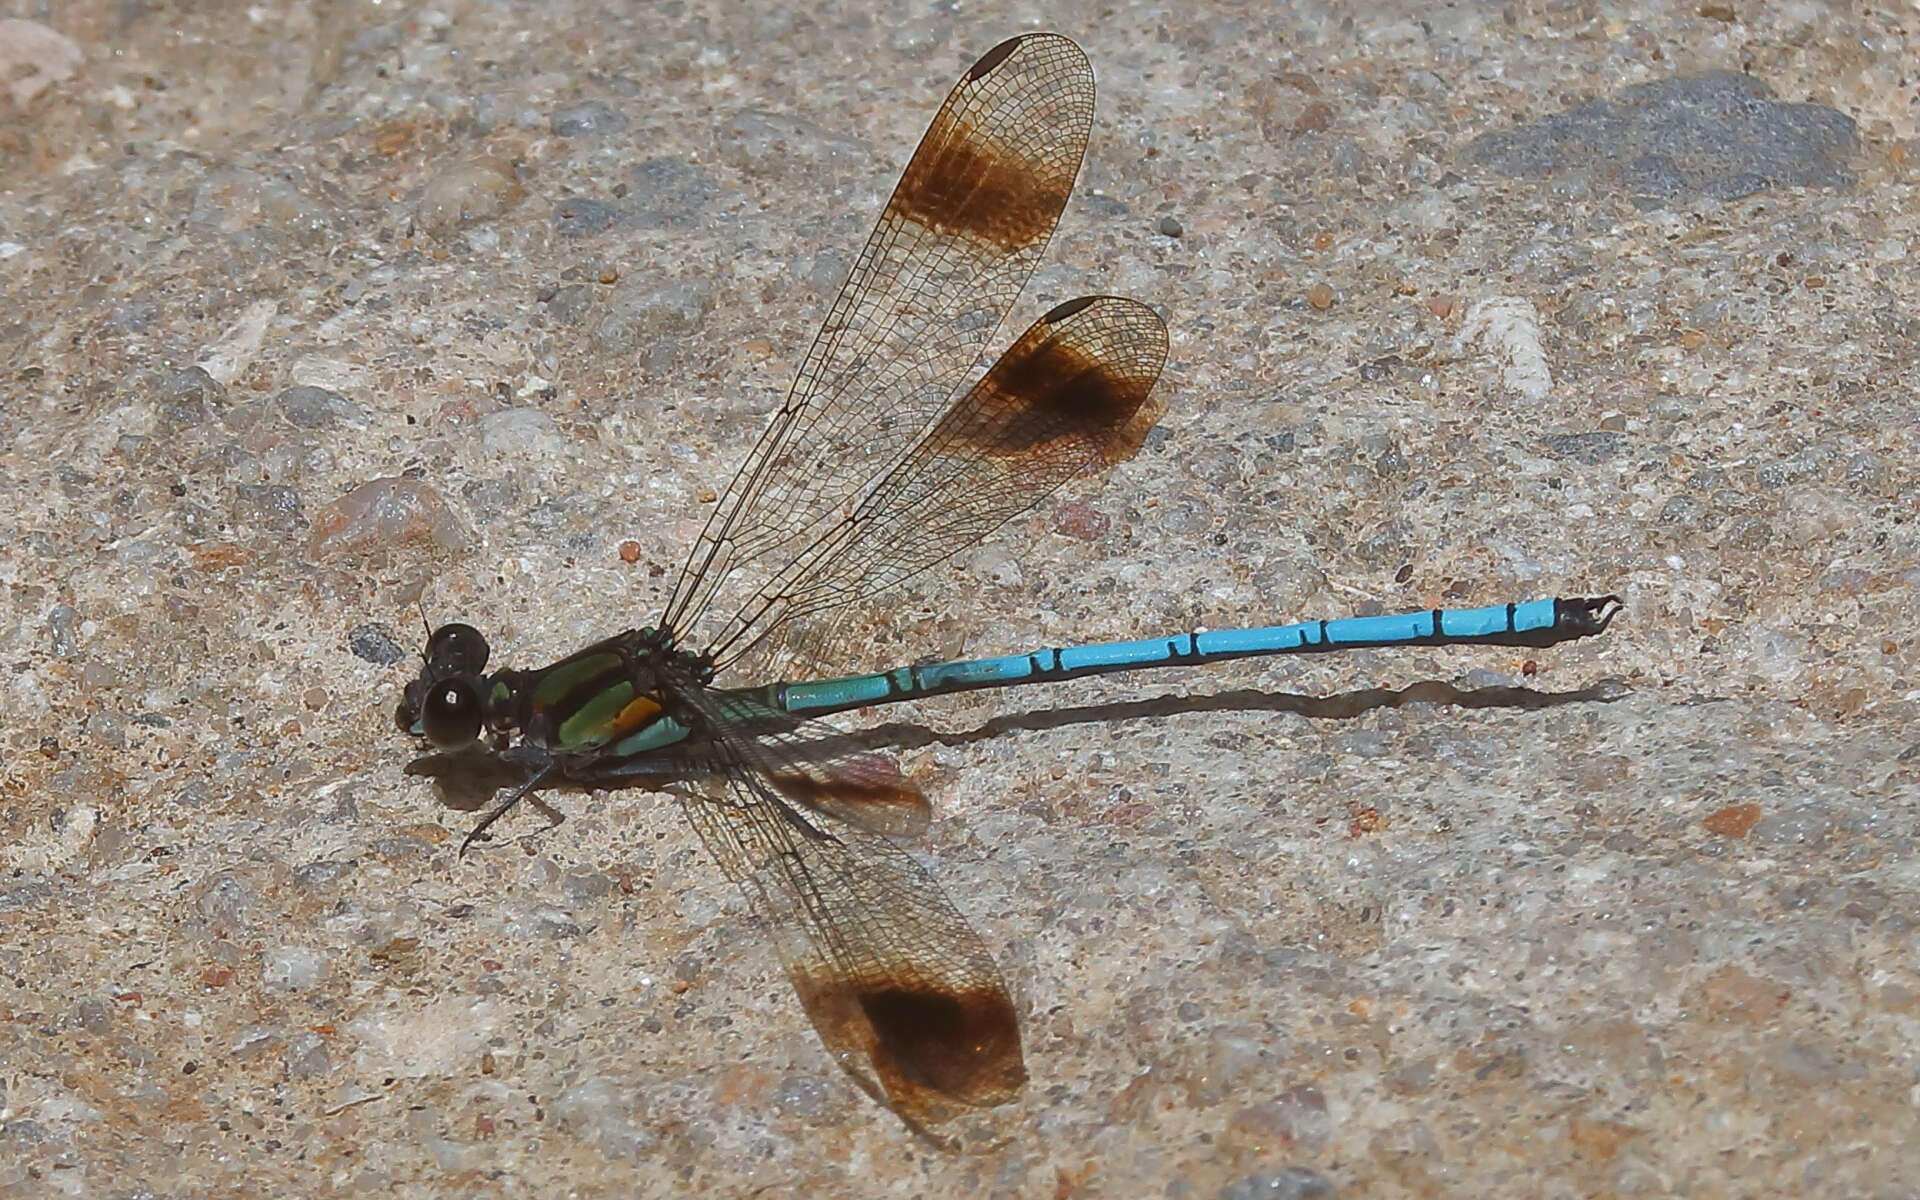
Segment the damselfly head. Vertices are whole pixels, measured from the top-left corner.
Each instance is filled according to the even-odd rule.
[[[460,674],[478,676],[483,672],[490,656],[490,648],[484,636],[472,626],[457,622],[440,626],[430,634],[424,653],[425,667],[423,674],[438,677]]]
[[[421,730],[432,744],[442,750],[457,749],[478,740],[484,711],[478,683],[472,677],[456,676],[438,681],[426,692],[419,716]]]
[[[427,641],[420,675],[406,687],[395,713],[396,723],[402,731],[424,736],[439,749],[456,749],[478,739],[486,710],[482,698],[482,675],[491,654],[484,636],[470,625],[452,622],[433,631]]]

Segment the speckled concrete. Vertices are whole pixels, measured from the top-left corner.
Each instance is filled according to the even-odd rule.
[[[448,0],[439,4],[0,2],[79,49],[7,69],[0,147],[0,1195],[417,1195],[1330,1196],[1908,1196],[1920,1191],[1916,611],[1920,202],[1912,5],[1324,3],[741,7]],[[522,666],[651,616],[704,513],[777,399],[932,107],[967,62],[1008,34],[1037,27],[1079,38],[1100,73],[1100,114],[1077,196],[1014,321],[1087,290],[1141,296],[1169,317],[1168,416],[1138,459],[1053,501],[902,601],[850,667],[1289,618],[1619,590],[1629,612],[1607,637],[1546,652],[1370,653],[953,698],[887,714],[940,814],[925,859],[995,949],[1025,1017],[1032,1082],[1023,1102],[965,1124],[963,1153],[936,1153],[857,1092],[821,1052],[767,946],[665,798],[559,795],[563,825],[516,813],[503,840],[456,858],[468,822],[413,779],[389,717],[423,620],[472,619]],[[1722,153],[1635,124],[1535,123],[1579,106],[1716,94],[1715,71],[1756,77]],[[1616,698],[1456,707],[1420,698],[1512,685]],[[1652,138],[1644,153],[1569,155],[1552,128]]]

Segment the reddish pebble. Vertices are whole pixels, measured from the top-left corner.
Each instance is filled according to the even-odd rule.
[[[640,559],[641,548],[638,542],[631,540],[621,542],[618,548],[619,557],[625,563],[630,565],[636,563]]]
[[[1316,283],[1309,287],[1306,294],[1306,298],[1309,304],[1318,310],[1324,310],[1330,307],[1334,301],[1334,291],[1331,286],[1325,283]]]
[[[1335,111],[1332,106],[1323,101],[1314,101],[1305,105],[1294,121],[1293,128],[1296,133],[1324,132],[1333,125]]]
[[[1085,541],[1097,540],[1108,532],[1111,522],[1107,515],[1083,503],[1070,501],[1061,504],[1054,510],[1052,526],[1054,532],[1069,537]]]
[[[464,526],[434,489],[418,480],[402,477],[388,477],[367,482],[325,506],[314,518],[308,550],[315,559],[393,549],[405,543],[428,542],[453,553],[465,550],[472,542]]]
[[[1445,294],[1437,294],[1429,297],[1427,307],[1430,313],[1437,318],[1444,320],[1459,311],[1460,303],[1457,297]]]
[[[1708,815],[1703,822],[1708,831],[1721,836],[1738,839],[1744,839],[1761,817],[1763,811],[1759,805],[1750,803],[1728,806]]]

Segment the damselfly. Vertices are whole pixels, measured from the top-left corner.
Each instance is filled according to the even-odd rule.
[[[713,512],[657,624],[612,636],[540,670],[486,672],[490,647],[468,624],[436,629],[396,714],[399,726],[438,748],[410,764],[409,772],[512,789],[469,835],[469,842],[523,798],[545,787],[650,787],[673,791],[705,844],[773,935],[802,1004],[829,1050],[869,1094],[919,1128],[1015,1097],[1025,1080],[1019,1020],[987,947],[903,846],[925,830],[930,807],[889,756],[814,718],[837,711],[961,691],[1253,656],[1407,644],[1549,645],[1603,631],[1620,606],[1611,596],[1190,634],[741,688],[718,681],[747,663],[820,669],[859,650],[834,634],[846,616],[976,542],[1065,483],[1133,456],[1157,415],[1150,398],[1169,346],[1163,321],[1144,303],[1105,295],[1069,300],[1040,317],[973,386],[962,389],[1040,257],[1072,188],[1091,127],[1094,79],[1085,55],[1066,37],[1040,33],[1004,41],[970,67],[939,109],[825,321],[787,398]]]

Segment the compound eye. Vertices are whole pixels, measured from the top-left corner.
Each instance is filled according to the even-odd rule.
[[[456,749],[474,742],[479,737],[482,715],[482,705],[478,688],[472,680],[464,678],[450,678],[434,683],[427,695],[420,716],[422,730],[433,745],[444,750]]]
[[[431,634],[426,647],[425,657],[430,673],[438,675],[468,674],[477,676],[484,670],[490,655],[490,647],[482,634],[472,626],[462,623],[451,623],[440,627]]]

